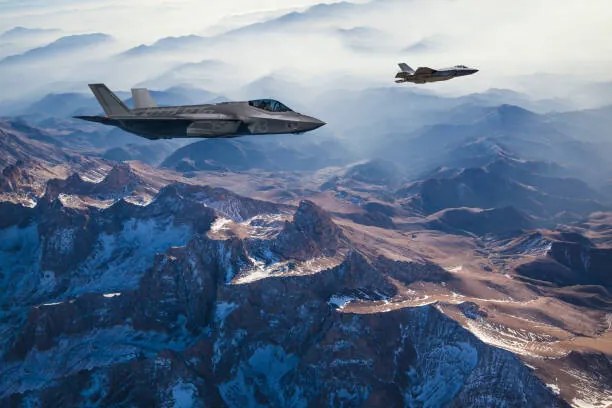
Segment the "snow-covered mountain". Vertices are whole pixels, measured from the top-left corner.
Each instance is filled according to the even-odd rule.
[[[610,294],[606,270],[610,257],[609,211],[595,212],[582,221],[550,229],[536,229],[541,221],[513,208],[455,208],[445,201],[442,210],[426,217],[405,199],[411,191],[431,191],[406,182],[408,175],[396,164],[381,159],[342,166],[289,170],[278,160],[276,169],[193,168],[183,173],[133,162],[115,163],[70,145],[58,129],[43,129],[17,121],[2,123],[2,181],[0,185],[0,281],[5,289],[0,296],[0,402],[5,405],[119,405],[308,406],[312,405],[379,406],[449,405],[462,406],[605,406],[611,398],[607,352]],[[514,200],[563,193],[598,194],[579,181],[553,182],[564,169],[551,163],[526,161],[502,155],[481,171],[512,180]],[[429,179],[452,180],[466,176],[462,169],[437,169]],[[261,149],[281,145],[271,140],[249,144],[249,159]],[[529,123],[531,115],[518,115]]]

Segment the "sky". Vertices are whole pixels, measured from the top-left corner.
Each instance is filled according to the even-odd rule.
[[[236,0],[212,1],[190,0],[56,0],[52,2],[37,0],[0,0],[0,33],[18,26],[62,30],[43,39],[48,43],[61,35],[101,32],[113,37],[113,44],[94,50],[108,63],[90,61],[79,66],[81,56],[74,60],[73,70],[60,61],[47,81],[57,89],[64,83],[68,89],[73,81],[90,79],[86,73],[117,82],[123,88],[135,82],[150,82],[163,77],[160,87],[168,85],[168,71],[187,63],[214,61],[227,64],[226,76],[210,73],[218,79],[198,84],[219,88],[245,84],[267,75],[340,86],[390,86],[397,62],[404,61],[415,67],[422,66],[441,67],[462,64],[479,68],[478,79],[451,81],[443,85],[433,84],[428,88],[435,91],[460,94],[494,88],[510,88],[547,97],[567,97],[576,92],[576,87],[612,81],[612,10],[608,0],[591,0],[580,2],[565,0],[391,0],[353,1],[308,10],[313,5],[337,2],[316,0]],[[140,44],[154,44],[159,38],[193,35],[220,38],[209,44],[175,52],[168,52],[159,58],[117,63],[112,57]],[[259,22],[268,21],[294,11],[301,12],[300,18],[278,24],[269,23],[264,31],[248,35],[222,36],[225,32]],[[23,92],[42,92],[41,71],[51,61],[45,60],[18,69],[20,79],[33,81]],[[42,34],[36,44],[33,38],[0,42],[0,58],[24,52],[32,47],[44,45]],[[19,91],[0,81],[15,97]],[[17,68],[3,68],[13,75]],[[0,75],[4,73],[0,60]]]
[[[224,27],[231,27],[234,20],[245,22],[255,21],[267,15],[295,10],[300,10],[313,5],[327,2],[319,0],[233,0],[226,1],[170,0],[78,0],[55,0],[51,2],[43,0],[0,0],[0,31],[5,31],[15,26],[22,26],[36,28],[60,28],[65,31],[75,33],[96,31],[110,33],[129,44],[149,42],[161,37],[211,33]]]

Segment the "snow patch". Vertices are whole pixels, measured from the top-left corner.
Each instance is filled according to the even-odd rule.
[[[560,388],[555,384],[546,384],[546,386],[550,389],[557,395],[561,394],[560,393]]]
[[[229,219],[221,217],[215,219],[210,228],[210,231],[215,232],[230,230],[229,225],[233,223],[233,221]]]
[[[404,392],[404,401],[406,406],[428,406],[435,407],[448,405],[459,392],[478,363],[478,352],[471,344],[463,342],[458,342],[451,344],[440,344],[436,347],[420,350],[419,360],[421,364],[410,368],[406,373],[410,380],[411,387]]]
[[[270,254],[272,263],[267,264],[262,261],[250,256],[251,266],[238,272],[237,277],[233,280],[232,284],[241,284],[252,283],[259,280],[275,276],[299,276],[312,275],[337,266],[343,261],[340,257],[319,257],[300,262],[294,260],[284,261],[275,261],[273,256]]]
[[[165,252],[169,247],[185,245],[191,236],[192,230],[188,225],[174,225],[173,216],[153,219],[130,219],[125,222],[121,231],[113,234],[104,233],[100,234],[92,252],[80,265],[66,294],[72,296],[87,292],[108,293],[113,293],[136,288],[140,278],[147,268],[151,267],[156,253]]]
[[[551,336],[537,334],[524,329],[516,329],[480,319],[468,320],[465,327],[481,340],[486,343],[512,352],[521,355],[535,357],[539,357],[543,351],[552,352],[554,349],[553,345],[557,342],[557,339]],[[535,353],[530,351],[531,347],[537,347],[539,352]],[[565,352],[559,356],[566,354]]]
[[[248,228],[250,237],[256,239],[271,239],[281,231],[289,217],[285,214],[262,214],[251,218],[243,223]]]
[[[187,342],[181,339],[175,340],[171,338],[166,334],[153,331],[138,331],[127,325],[122,325],[91,331],[85,335],[63,336],[56,340],[55,345],[48,350],[40,351],[35,348],[30,351],[23,360],[0,365],[0,399],[7,395],[15,393],[23,393],[27,391],[44,388],[59,378],[64,378],[83,370],[91,370],[132,360],[143,354],[149,357],[153,357],[160,351],[164,349],[182,350],[187,346]]]
[[[355,300],[353,297],[347,296],[342,296],[334,295],[329,299],[328,303],[329,305],[338,309],[341,310],[352,301]]]
[[[131,204],[142,207],[145,207],[153,202],[153,197],[147,196],[126,196],[128,197],[123,197],[123,200],[128,203]]]
[[[216,322],[222,325],[226,317],[234,310],[239,306],[235,303],[229,302],[218,302],[216,306],[215,314],[215,318]]]
[[[605,400],[599,401],[595,401],[591,399],[582,399],[576,398],[571,401],[571,405],[577,408],[609,408],[612,403],[612,398]]]
[[[242,214],[244,205],[240,200],[230,196],[225,196],[223,200],[218,200],[211,197],[205,193],[202,192],[195,194],[195,199],[202,204],[215,210],[225,215],[235,222],[241,222],[245,220]]]
[[[101,169],[90,170],[84,173],[80,174],[79,173],[79,178],[83,181],[90,183],[94,183],[97,184],[103,181],[106,176],[106,172],[105,170],[100,168]]]
[[[197,389],[194,384],[190,383],[186,383],[180,380],[172,387],[172,397],[174,405],[173,404],[174,408],[190,408],[196,406],[198,400],[197,397]]]
[[[52,235],[48,238],[48,242],[51,248],[56,252],[63,255],[71,254],[73,251],[76,237],[76,233],[75,229],[69,228],[61,229],[54,231]]]
[[[44,303],[40,306],[52,306],[59,305],[63,303],[62,301],[59,301],[55,302]]]
[[[19,203],[22,205],[29,208],[35,208],[37,204],[37,201],[31,198],[25,198]]]
[[[271,345],[265,345],[256,349],[248,360],[239,365],[235,377],[219,386],[219,390],[222,398],[229,407],[259,407],[257,394],[264,394],[270,406],[281,406],[306,407],[307,403],[303,397],[301,387],[284,387],[282,383],[285,376],[296,368],[299,361],[298,357],[292,354],[287,354],[281,346]]]

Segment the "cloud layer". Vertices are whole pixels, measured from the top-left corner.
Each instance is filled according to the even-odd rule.
[[[96,45],[95,52],[60,52],[37,61],[29,59],[20,66],[0,61],[0,85],[8,97],[82,88],[86,81],[108,81],[123,89],[139,83],[162,87],[193,81],[192,85],[230,94],[254,80],[271,75],[321,88],[330,86],[347,87],[391,86],[396,62],[404,61],[414,66],[425,65],[434,67],[463,64],[480,68],[478,77],[427,86],[431,90],[452,93],[474,92],[493,87],[507,87],[529,92],[537,84],[537,94],[542,97],[565,97],[587,83],[611,81],[612,77],[611,8],[606,0],[593,0],[583,3],[549,0],[484,1],[478,0],[379,0],[322,4],[315,0],[266,0],[255,2],[244,0],[205,2],[190,0],[77,1],[65,0],[52,2],[30,1],[0,1],[0,33],[21,26],[36,30],[22,30],[0,40],[0,58],[27,53],[30,48],[43,47],[62,36],[101,33],[113,38],[103,47]],[[94,51],[84,43],[81,51]],[[22,86],[14,86],[16,75]]]

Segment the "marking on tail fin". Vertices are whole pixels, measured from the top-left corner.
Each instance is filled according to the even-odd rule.
[[[130,111],[124,103],[104,84],[89,84],[89,86],[98,101],[104,110],[107,116],[111,117],[114,116],[122,116],[131,115]]]
[[[405,63],[399,63],[398,65],[400,68],[402,72],[413,73],[415,72],[412,68]]]
[[[132,88],[131,90],[134,103],[134,108],[136,109],[157,107],[158,105],[152,97],[149,92],[146,88]]]

